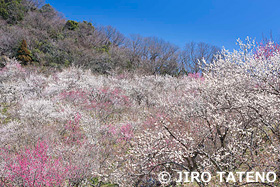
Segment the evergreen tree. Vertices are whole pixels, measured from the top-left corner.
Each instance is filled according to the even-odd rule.
[[[79,23],[75,21],[71,20],[68,20],[66,23],[64,28],[70,30],[76,30],[79,26],[78,25]]]
[[[17,56],[16,54],[17,59],[21,61],[23,65],[28,65],[26,64],[32,61],[31,53],[29,49],[28,51],[27,44],[26,40],[23,40],[21,43],[21,44],[17,52]]]
[[[45,4],[45,5],[41,7],[40,12],[45,16],[43,17],[47,17],[51,19],[55,17],[56,15],[57,17],[57,13],[55,9],[49,4]]]

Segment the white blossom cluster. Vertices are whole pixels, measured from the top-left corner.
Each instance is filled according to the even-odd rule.
[[[149,76],[128,74],[123,78],[116,76],[94,75],[90,72],[73,67],[49,75],[45,75],[34,69],[22,68],[17,61],[8,59],[6,67],[0,71],[0,148],[8,148],[15,152],[25,146],[35,144],[38,139],[44,139],[52,142],[50,154],[63,157],[63,159],[80,169],[70,181],[82,184],[92,178],[97,177],[100,181],[116,183],[122,186],[144,186],[151,180],[156,181],[158,173],[163,170],[171,172],[182,171],[213,172],[222,171],[226,172],[245,171],[271,171],[280,172],[280,70],[280,54],[276,53],[268,58],[261,54],[256,58],[253,52],[254,42],[245,44],[240,42],[241,50],[232,52],[224,50],[212,64],[206,64],[202,77],[195,78],[190,76],[173,77],[169,76]],[[4,162],[0,161],[0,174],[5,175]],[[197,183],[201,186],[213,184]],[[228,185],[243,185],[241,184],[224,184]]]

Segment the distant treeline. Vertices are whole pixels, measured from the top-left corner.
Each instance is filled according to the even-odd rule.
[[[213,60],[214,56],[220,49],[216,46],[201,42],[199,43],[192,42],[186,44],[184,49],[181,49],[177,46],[156,37],[143,37],[139,35],[133,35],[126,37],[112,26],[94,26],[91,22],[85,21],[81,22],[77,22],[73,20],[67,20],[49,4],[36,0],[0,0],[0,55],[18,59],[25,65],[29,64],[54,67],[58,69],[72,65],[78,66],[89,69],[93,72],[105,74],[111,72],[136,71],[148,74],[165,74],[176,75],[181,74],[196,73],[201,71],[199,63],[203,58],[209,63]]]

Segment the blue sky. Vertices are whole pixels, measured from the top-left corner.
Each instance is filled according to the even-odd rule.
[[[255,39],[260,42],[263,34],[268,37],[271,31],[277,41],[280,37],[280,0],[77,0],[45,0],[49,3],[64,14],[65,18],[80,21],[91,21],[97,25],[111,25],[127,36],[130,34],[140,34],[144,36],[156,36],[179,46],[183,47],[185,43],[193,41],[197,42],[201,41],[229,49],[238,48],[235,44],[238,37],[243,40],[248,36]]]

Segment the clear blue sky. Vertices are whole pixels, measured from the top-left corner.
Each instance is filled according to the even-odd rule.
[[[220,47],[225,46],[225,48],[231,50],[236,47],[235,43],[237,38],[244,40],[247,36],[254,38],[259,42],[262,38],[262,34],[269,37],[271,30],[275,40],[280,38],[280,0],[77,0],[45,0],[49,3],[64,14],[65,18],[80,21],[91,21],[97,25],[111,25],[127,36],[130,34],[140,34],[144,36],[156,36],[179,46],[183,47],[185,43],[190,41],[211,43]]]

